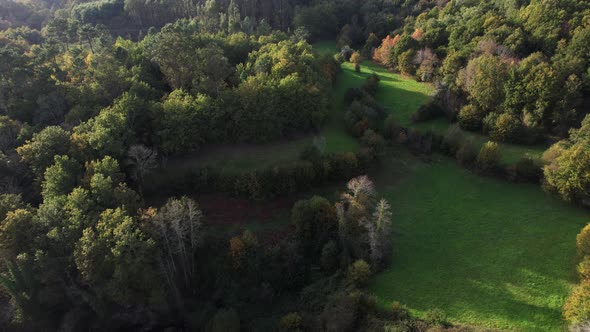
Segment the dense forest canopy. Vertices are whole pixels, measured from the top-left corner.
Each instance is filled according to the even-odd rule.
[[[369,276],[395,261],[392,257],[392,210],[365,173],[380,166],[388,146],[399,143],[408,145],[416,155],[440,150],[486,176],[501,173],[499,143],[551,145],[541,160],[524,160],[516,168],[516,178],[541,182],[545,189],[574,204],[590,205],[590,2],[583,0],[117,0],[8,0],[0,2],[0,275],[3,327],[16,330],[179,330],[231,331],[244,330],[399,331],[464,330],[448,324],[437,310],[424,319],[413,318],[399,303],[385,313],[364,290]],[[436,95],[412,117],[416,123],[440,117],[457,124],[443,138],[403,128],[376,99],[381,79],[377,74],[368,75],[362,86],[346,90],[340,117],[347,132],[358,141],[358,152],[325,152],[325,138],[317,137],[300,154],[298,161],[236,174],[205,166],[179,175],[175,182],[153,180],[155,170],[165,167],[168,159],[179,158],[222,144],[270,143],[318,134],[331,116],[333,86],[344,62],[350,62],[358,73],[367,60],[436,87]],[[290,234],[270,245],[250,231],[230,236],[209,229],[196,197],[206,192],[264,201],[335,183],[346,183],[335,200],[315,195],[296,202],[289,214]],[[586,230],[577,239],[584,260],[579,267],[583,280],[566,305],[565,318],[574,325],[590,321]],[[459,142],[460,129],[480,134],[491,140],[476,152],[471,142]],[[321,55],[310,43],[335,39],[334,55]]]

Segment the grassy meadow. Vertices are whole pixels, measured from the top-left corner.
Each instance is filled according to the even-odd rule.
[[[381,304],[388,307],[395,301],[405,305],[415,314],[422,315],[430,309],[439,308],[445,312],[449,321],[504,330],[529,331],[559,331],[564,329],[561,311],[564,301],[576,279],[575,268],[576,259],[575,236],[590,219],[587,212],[573,207],[542,192],[538,185],[512,184],[475,175],[457,166],[454,161],[444,157],[436,157],[429,163],[418,160],[407,153],[400,152],[404,158],[393,157],[374,178],[380,192],[392,204],[394,231],[392,264],[373,278],[369,288]]]

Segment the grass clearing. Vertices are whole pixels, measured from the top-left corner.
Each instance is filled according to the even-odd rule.
[[[405,153],[401,159],[387,162],[382,172],[374,177],[379,190],[392,204],[395,235],[393,239],[394,255],[391,266],[373,278],[369,287],[382,305],[389,306],[394,300],[406,305],[416,314],[421,316],[430,309],[439,308],[445,312],[451,322],[518,331],[557,331],[565,329],[560,310],[575,280],[575,265],[576,259],[575,236],[589,220],[587,212],[573,207],[547,195],[536,185],[512,184],[477,176],[459,167],[450,159],[441,157],[432,163],[424,163]]]

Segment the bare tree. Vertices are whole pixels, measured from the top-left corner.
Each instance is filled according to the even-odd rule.
[[[128,163],[133,169],[132,178],[138,183],[140,194],[142,191],[143,183],[145,175],[149,173],[152,169],[156,168],[157,164],[156,160],[157,152],[153,149],[147,147],[143,145],[134,145],[129,148],[127,156],[128,158]]]
[[[198,207],[197,203],[191,199],[186,197],[178,199],[170,199],[157,213],[150,221],[154,230],[154,234],[161,246],[162,253],[160,265],[163,273],[176,300],[180,303],[180,289],[187,290],[191,289],[191,283],[195,278],[196,265],[195,260],[195,252],[201,245],[203,241],[202,222],[202,214]]]
[[[345,203],[348,203],[349,211],[353,213],[359,223],[365,218],[368,217],[368,210],[370,210],[375,200],[376,192],[373,182],[365,175],[351,179],[347,184],[348,191],[342,194],[342,198]]]
[[[390,205],[385,199],[381,199],[378,203],[372,217],[365,225],[368,231],[369,239],[369,243],[371,250],[370,255],[375,267],[389,255],[390,249],[391,223],[392,215]]]

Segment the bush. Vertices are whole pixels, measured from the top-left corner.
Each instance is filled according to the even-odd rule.
[[[334,55],[334,60],[341,64],[345,62],[346,61],[343,54],[339,52]]]
[[[583,260],[579,263],[577,269],[582,279],[590,279],[590,256],[584,256]]]
[[[432,309],[427,311],[425,314],[425,320],[429,325],[434,326],[442,326],[446,325],[446,316],[444,312],[440,309],[436,308],[437,309]]]
[[[409,317],[409,312],[407,308],[398,302],[396,301],[394,302],[393,302],[391,307],[392,311],[393,319],[396,320],[401,320],[405,319]]]
[[[514,116],[508,113],[504,113],[499,116],[496,121],[494,130],[491,131],[491,138],[497,141],[504,142],[517,142],[523,140],[523,134],[524,128],[520,120]]]
[[[363,84],[362,89],[362,90],[371,95],[375,95],[378,89],[380,81],[380,77],[375,73],[374,73],[367,77],[367,78]]]
[[[479,170],[485,173],[491,173],[496,172],[498,168],[501,160],[501,153],[498,144],[494,142],[486,142],[482,147],[477,157],[476,163]]]
[[[579,285],[575,287],[565,304],[563,314],[566,320],[572,323],[581,323],[590,319],[590,281],[585,280]]]
[[[359,52],[355,51],[356,52],[353,52],[350,58],[350,62],[356,65],[358,65],[362,62],[362,58]]]
[[[383,131],[383,136],[387,139],[397,139],[402,129],[401,127],[393,115],[389,115],[386,119],[384,124]]]
[[[468,104],[461,108],[458,117],[459,123],[462,128],[467,130],[474,131],[481,129],[483,120],[485,115],[485,113],[474,105],[472,104]]]
[[[280,331],[297,331],[301,328],[302,319],[300,314],[296,312],[292,312],[283,316],[280,320]]]
[[[461,165],[466,166],[471,165],[476,160],[477,156],[477,150],[474,144],[471,140],[465,140],[459,149],[456,154],[456,158]]]
[[[371,269],[369,264],[363,260],[358,260],[349,266],[348,271],[348,279],[351,284],[357,287],[361,287],[366,285],[371,273]]]
[[[412,120],[414,123],[427,121],[444,115],[444,111],[443,110],[438,103],[434,101],[431,101],[427,103],[419,107],[419,108],[412,116]]]
[[[498,114],[494,112],[491,112],[484,117],[483,122],[483,126],[482,130],[484,134],[488,135],[492,133],[495,129],[496,127],[496,123],[498,118]]]
[[[458,125],[454,125],[449,128],[446,133],[443,140],[445,146],[447,151],[451,155],[456,155],[457,151],[461,148],[465,139],[464,135]]]
[[[541,179],[543,174],[541,165],[539,160],[534,160],[529,157],[523,157],[515,166],[515,175],[517,180],[531,182],[537,182]]]
[[[301,152],[299,156],[299,159],[307,161],[315,162],[322,158],[322,151],[314,144],[307,144]]]
[[[355,101],[363,99],[363,92],[364,91],[359,88],[350,88],[346,90],[344,97],[345,104],[350,104]]]
[[[368,129],[361,138],[360,142],[361,146],[369,148],[373,151],[374,155],[378,157],[382,154],[385,147],[385,141],[383,137],[372,130]]]
[[[590,224],[587,224],[577,236],[576,239],[576,244],[578,251],[581,255],[590,255]]]

